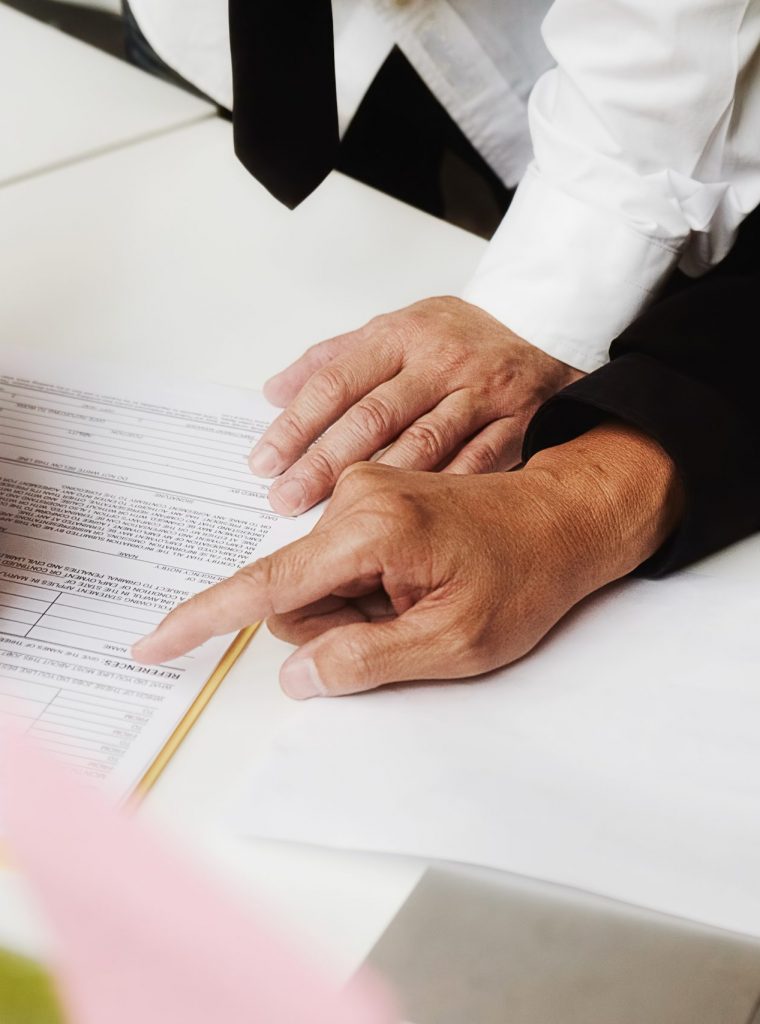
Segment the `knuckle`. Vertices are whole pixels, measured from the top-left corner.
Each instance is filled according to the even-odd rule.
[[[474,474],[481,474],[495,472],[499,469],[502,457],[502,451],[489,442],[482,442],[471,450],[463,454],[462,464],[465,471]]]
[[[287,407],[280,415],[276,423],[279,432],[287,438],[294,440],[304,447],[312,440],[311,433],[300,412],[291,407]]]
[[[509,388],[515,377],[510,367],[496,367],[487,380],[479,382],[476,386],[471,389],[478,402],[484,410],[491,412],[496,416],[505,416],[510,414],[514,405],[514,396]]]
[[[369,320],[357,333],[361,341],[366,345],[376,346],[381,345],[386,348],[393,347],[398,340],[397,324],[398,314],[388,313],[378,315]]]
[[[494,472],[499,469],[502,457],[502,450],[493,444],[484,442],[478,453],[479,457],[480,472]]]
[[[379,496],[381,500],[375,503],[375,512],[380,528],[389,537],[401,538],[402,542],[416,536],[424,536],[429,526],[429,510],[416,493],[397,487],[384,492]]]
[[[486,632],[485,628],[473,628],[464,622],[452,623],[447,639],[452,656],[456,661],[459,671],[468,676],[476,674],[484,670],[483,647]]]
[[[314,397],[318,402],[323,403],[335,404],[345,400],[351,391],[351,383],[349,375],[341,365],[336,363],[331,363],[316,372],[311,379],[311,390]]]
[[[430,459],[438,461],[445,453],[447,445],[445,433],[441,427],[430,422],[418,421],[406,429],[406,439],[415,450]]]
[[[436,359],[438,372],[447,380],[457,377],[467,365],[470,358],[470,353],[463,340],[450,336],[442,341]]]
[[[370,395],[365,398],[354,407],[350,414],[350,419],[355,430],[363,437],[372,437],[387,436],[393,429],[395,417],[393,409],[388,402],[381,398]]]
[[[405,330],[410,333],[421,333],[428,325],[429,317],[425,308],[418,304],[409,308],[405,313],[401,321]]]
[[[403,350],[409,345],[419,341],[426,331],[429,318],[425,310],[424,304],[416,304],[402,310],[375,318],[367,326],[367,331],[372,334],[376,344],[378,336],[384,345]]]
[[[367,462],[359,462],[351,465],[344,469],[340,475],[337,486],[344,494],[364,492],[373,487],[379,467]]]
[[[271,585],[273,576],[273,568],[271,558],[262,558],[245,566],[237,571],[236,576],[246,585],[250,588],[259,591],[267,588]]]
[[[338,478],[334,492],[339,501],[351,504],[359,502],[366,502],[371,496],[376,494],[380,483],[379,477],[382,473],[383,467],[370,462],[355,462],[351,465],[346,467]]]
[[[309,363],[318,362],[325,354],[328,351],[329,341],[321,341],[312,344],[306,348],[301,358],[304,362]]]
[[[312,480],[333,483],[339,474],[339,467],[333,455],[326,447],[315,447],[309,451],[305,457],[303,466],[306,476]]]
[[[398,322],[395,327],[399,340],[406,344],[413,346],[419,345],[425,339],[429,324],[429,318],[426,312],[418,307],[411,307]]]
[[[361,330],[366,332],[373,333],[379,329],[383,328],[387,323],[390,318],[390,314],[378,314],[370,319]]]

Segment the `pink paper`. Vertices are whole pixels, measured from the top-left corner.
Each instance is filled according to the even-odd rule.
[[[111,809],[98,792],[88,789],[17,735],[0,736],[0,779],[4,832],[15,860],[37,892],[57,940],[59,989],[73,1024],[253,1024],[390,1024],[398,1019],[381,984],[364,974],[343,992],[330,987],[315,964],[276,933],[255,920],[232,895],[213,884],[178,851],[134,819]]]

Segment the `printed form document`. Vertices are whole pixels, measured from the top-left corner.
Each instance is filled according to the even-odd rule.
[[[293,520],[276,515],[268,504],[266,482],[251,476],[245,461],[253,440],[265,429],[275,412],[259,394],[216,385],[159,381],[121,366],[86,363],[3,350],[0,366],[0,717],[7,716],[75,771],[102,784],[117,799],[123,799],[139,785],[212,676],[235,637],[218,638],[176,661],[155,667],[139,665],[130,659],[130,647],[180,601],[230,575],[238,568],[309,531],[317,514]]]

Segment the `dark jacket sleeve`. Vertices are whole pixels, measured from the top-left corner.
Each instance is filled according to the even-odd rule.
[[[760,310],[760,219],[757,211],[746,222],[734,251],[715,271],[696,281],[677,280],[670,286],[669,293],[626,330],[612,345],[610,363],[556,395],[537,412],[526,433],[523,455],[526,460],[540,450],[572,439],[611,417],[632,424],[657,440],[673,459],[682,480],[686,498],[685,513],[677,532],[641,569],[648,575],[663,575],[760,529]]]

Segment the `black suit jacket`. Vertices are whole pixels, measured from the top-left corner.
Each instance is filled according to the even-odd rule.
[[[556,395],[538,411],[527,431],[523,453],[525,460],[541,449],[568,441],[611,416],[632,424],[656,439],[675,461],[686,493],[685,515],[677,532],[641,570],[660,576],[760,529],[760,209],[745,222],[734,250],[716,269],[694,281],[677,274],[662,297],[612,344],[610,363]]]

